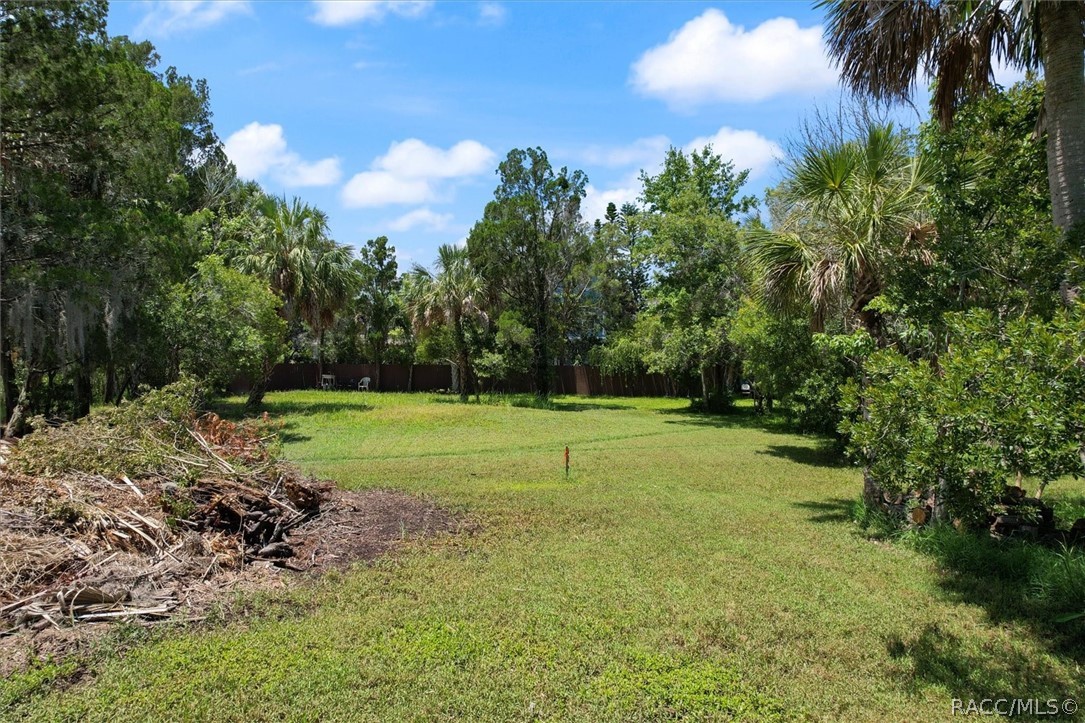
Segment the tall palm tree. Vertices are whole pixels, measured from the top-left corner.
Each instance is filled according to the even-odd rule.
[[[302,295],[302,290],[311,285],[310,276],[314,268],[313,251],[327,240],[328,226],[326,214],[296,198],[289,202],[283,197],[269,197],[261,204],[260,211],[267,224],[267,233],[261,235],[252,249],[238,261],[244,270],[267,280],[273,290],[281,295],[284,301],[284,315],[290,319],[296,316],[296,306]]]
[[[884,262],[888,254],[898,253],[907,241],[929,232],[925,211],[930,174],[929,165],[912,153],[907,139],[890,125],[870,124],[861,139],[821,144],[811,139],[791,165],[779,192],[779,218],[774,218],[774,228],[749,230],[746,239],[753,257],[763,270],[766,299],[778,307],[808,307],[813,311],[812,326],[822,331],[828,314],[838,309],[857,321],[877,338],[880,334],[879,314],[868,306],[882,291]]]
[[[254,247],[238,260],[242,269],[268,281],[270,287],[283,298],[283,318],[300,320],[307,323],[316,337],[319,374],[323,374],[323,336],[336,314],[347,302],[356,288],[356,274],[351,266],[351,250],[329,239],[327,217],[325,213],[295,198],[288,202],[284,197],[266,199],[261,208],[261,213],[267,223],[268,231],[259,237]]]
[[[821,0],[817,6],[828,10],[826,33],[831,57],[839,62],[844,80],[854,91],[881,100],[906,100],[921,72],[936,79],[934,104],[944,124],[950,123],[956,108],[963,99],[991,87],[994,67],[999,63],[1020,69],[1043,69],[1045,80],[1044,118],[1047,134],[1047,162],[1054,223],[1064,230],[1085,220],[1085,59],[1085,3],[1080,0],[1058,2],[986,0]]]
[[[479,305],[486,288],[483,280],[470,264],[467,249],[445,244],[439,247],[434,273],[423,267],[416,265],[412,271],[413,279],[405,285],[405,299],[414,324],[419,329],[443,323],[448,325],[452,333],[456,366],[458,371],[460,400],[465,402],[468,397],[468,386],[471,375],[470,357],[466,334],[466,323],[472,318],[486,318]]]
[[[309,251],[309,261],[311,265],[304,277],[304,281],[297,293],[297,313],[309,326],[316,338],[318,373],[323,376],[324,346],[324,336],[326,331],[334,322],[336,314],[351,300],[360,283],[360,277],[352,262],[353,252],[349,247],[337,244],[329,240],[319,240]]]

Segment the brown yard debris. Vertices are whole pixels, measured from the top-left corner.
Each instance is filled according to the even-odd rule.
[[[235,424],[210,414],[187,421],[182,434],[141,439],[156,465],[137,474],[110,474],[70,470],[52,472],[60,455],[51,447],[47,474],[39,459],[19,460],[26,451],[45,447],[26,443],[4,449],[5,462],[0,464],[0,656],[17,662],[16,651],[43,645],[51,653],[52,641],[69,646],[74,637],[61,631],[123,621],[151,624],[164,620],[199,620],[211,603],[232,589],[277,586],[289,572],[321,571],[375,558],[409,538],[457,529],[454,519],[431,503],[399,492],[376,490],[353,493],[305,476],[274,455],[266,425]],[[80,459],[131,459],[104,448],[74,453]],[[74,445],[78,435],[53,431],[52,440]],[[124,443],[119,435],[102,433],[88,436],[98,445],[104,437]],[[177,440],[173,450],[165,449],[162,439]]]

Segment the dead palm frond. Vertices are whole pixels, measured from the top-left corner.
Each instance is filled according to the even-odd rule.
[[[934,103],[943,124],[949,125],[956,109],[966,97],[985,91],[993,85],[996,64],[1035,70],[1038,66],[1038,45],[1035,41],[1035,2],[1003,2],[995,0],[933,2],[929,0],[878,0],[863,2],[852,0],[824,0],[817,5],[827,11],[826,32],[830,56],[839,64],[842,78],[853,91],[881,101],[906,101],[922,76],[936,81]]]

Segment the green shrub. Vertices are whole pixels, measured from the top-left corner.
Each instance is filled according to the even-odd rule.
[[[1028,316],[1001,324],[989,311],[950,316],[948,351],[934,360],[911,361],[893,350],[882,350],[871,356],[865,367],[866,383],[861,387],[853,382],[844,392],[843,409],[862,412],[842,422],[842,430],[850,436],[849,453],[866,465],[875,482],[893,495],[934,489],[949,513],[967,523],[981,523],[998,502],[1008,481],[1019,478],[1036,478],[1038,496],[1049,483],[1063,476],[1081,476],[1085,471],[1082,455],[1085,441],[1085,315],[1081,305],[1048,322]]]
[[[803,432],[832,435],[838,435],[845,412],[841,405],[844,387],[854,378],[863,360],[874,350],[874,339],[864,331],[857,331],[851,334],[815,334],[812,338],[812,350],[807,373],[791,396],[787,411],[794,425]],[[842,447],[843,437],[837,437]]]

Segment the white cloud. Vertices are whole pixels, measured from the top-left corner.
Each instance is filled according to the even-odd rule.
[[[588,164],[610,167],[619,167],[635,165],[644,166],[659,163],[672,142],[665,134],[638,139],[625,146],[590,146],[582,151],[579,155],[583,161]]]
[[[278,70],[281,68],[280,64],[276,62],[269,62],[241,69],[236,73],[240,76],[245,76],[263,73]]]
[[[741,130],[724,126],[712,135],[695,138],[682,149],[688,153],[698,151],[711,144],[714,152],[727,161],[733,161],[737,171],[749,169],[751,179],[765,174],[783,153],[779,145],[751,130]],[[601,165],[636,165],[652,174],[657,172],[671,143],[665,135],[639,139],[628,145],[608,148],[594,147],[595,159],[584,159]],[[638,173],[632,173],[606,189],[588,184],[581,208],[582,217],[588,224],[604,217],[608,203],[613,203],[619,208],[625,203],[635,203],[642,189]]]
[[[633,64],[631,82],[637,91],[647,96],[659,97],[675,108],[689,108],[705,103],[721,101],[756,102],[781,94],[822,90],[836,85],[837,73],[830,65],[824,50],[821,27],[800,28],[794,19],[782,17],[766,21],[751,30],[731,23],[722,11],[710,8],[672,34],[666,43],[649,49]]]
[[[374,207],[395,204],[411,204],[432,201],[435,193],[426,179],[404,179],[383,171],[370,171],[357,174],[345,186],[341,194],[344,204],[350,207]]]
[[[751,130],[739,130],[725,126],[711,136],[699,137],[690,142],[686,147],[687,152],[699,151],[711,143],[712,151],[724,159],[734,161],[735,171],[750,170],[750,178],[758,177],[770,169],[775,160],[783,156],[783,149],[776,143]]]
[[[415,228],[421,228],[428,231],[445,231],[453,220],[453,214],[438,214],[424,207],[409,212],[395,219],[387,224],[389,230],[402,232]]]
[[[349,207],[370,207],[398,204],[426,203],[437,199],[440,182],[478,175],[491,169],[496,159],[494,152],[477,141],[471,140],[462,141],[445,150],[413,138],[391,144],[386,154],[376,158],[371,165],[371,170],[356,174],[343,189],[342,200]]]
[[[598,189],[590,184],[586,187],[586,194],[581,205],[581,216],[585,222],[592,224],[598,219],[604,219],[608,203],[614,203],[619,210],[624,203],[635,203],[641,190],[639,182],[635,176],[626,179],[619,187],[604,190]]]
[[[288,187],[315,186],[331,185],[339,181],[341,174],[339,158],[332,157],[312,162],[302,160],[298,154],[288,149],[282,126],[275,124],[264,124],[253,122],[228,137],[225,142],[225,152],[236,167],[239,176],[252,179],[268,176]]]
[[[322,186],[331,185],[339,181],[341,177],[340,160],[335,157],[326,158],[315,162],[306,162],[302,161],[292,154],[287,154],[292,157],[284,170],[283,177],[291,180],[285,185],[298,186]]]
[[[507,15],[507,10],[504,5],[498,2],[486,1],[479,4],[479,22],[485,25],[502,25]]]
[[[387,67],[389,63],[382,61],[377,61],[359,60],[352,64],[353,69],[362,71]]]
[[[467,140],[457,143],[446,151],[413,138],[400,142],[393,142],[387,153],[374,161],[373,168],[387,171],[401,177],[412,178],[449,178],[473,175],[489,170],[495,159],[495,154],[490,149],[474,140]]]
[[[161,0],[152,4],[150,9],[135,28],[133,35],[145,37],[163,37],[175,33],[201,29],[214,25],[231,16],[251,14],[252,8],[248,0],[187,0],[169,1]]]
[[[419,17],[427,12],[434,4],[432,0],[314,0],[315,12],[310,18],[313,22],[328,26],[341,26],[370,21],[378,21],[390,14],[411,18]]]

